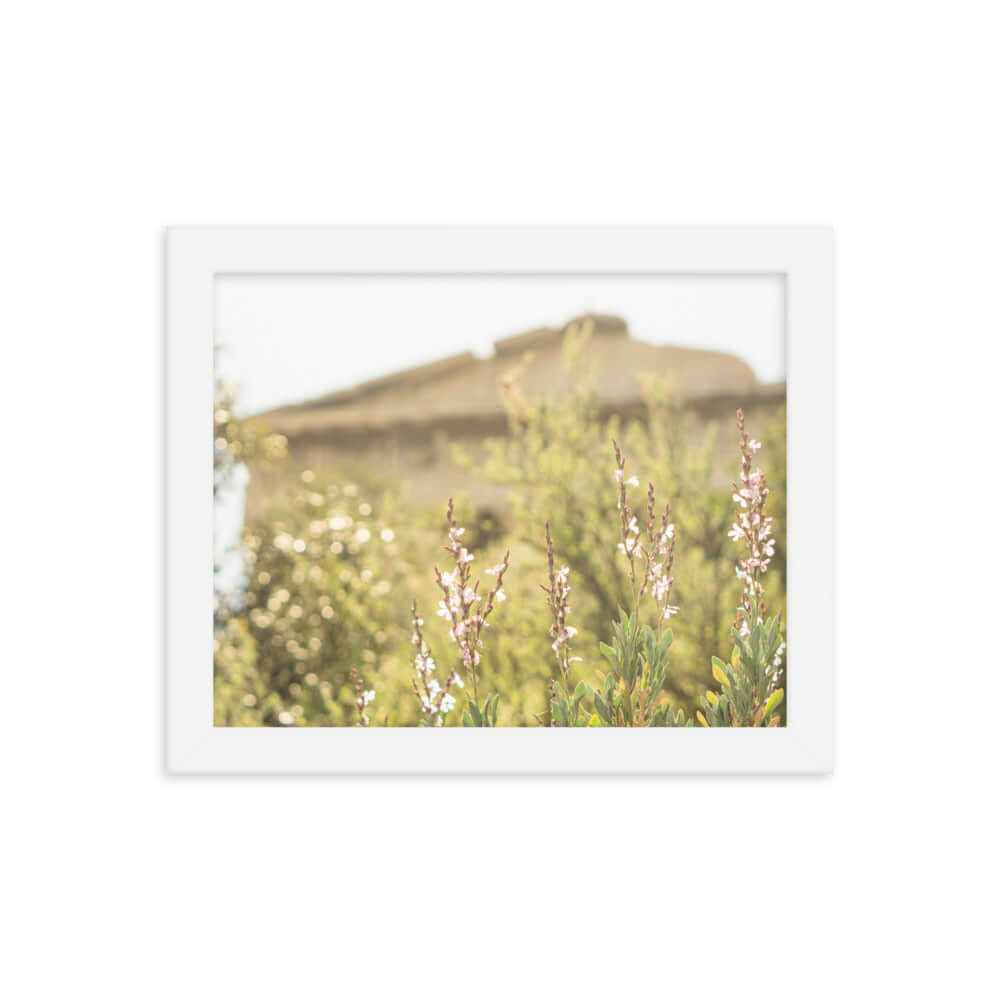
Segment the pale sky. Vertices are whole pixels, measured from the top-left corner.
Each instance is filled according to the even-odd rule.
[[[748,362],[763,382],[785,379],[784,320],[784,286],[780,277],[670,276],[378,276],[225,276],[216,280],[216,344],[221,348],[219,374],[240,386],[239,413],[252,413],[318,396],[368,379],[464,351],[490,356],[493,340],[542,326],[561,327],[572,317],[589,311],[623,316],[633,337],[649,342],[727,351]]]

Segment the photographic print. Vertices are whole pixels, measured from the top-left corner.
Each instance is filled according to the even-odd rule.
[[[787,694],[796,651],[787,648],[786,285],[782,275],[371,274],[359,275],[221,275],[214,281],[213,521],[214,727],[639,728],[784,728],[796,704]]]

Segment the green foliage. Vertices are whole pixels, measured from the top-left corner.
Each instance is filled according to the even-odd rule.
[[[583,700],[589,694],[593,699],[593,693],[585,683],[581,681],[577,685],[571,696],[567,694],[559,680],[553,680],[550,686],[550,708],[553,724],[558,727],[578,727],[590,725],[593,715],[584,709]]]
[[[494,694],[487,697],[482,708],[477,705],[472,695],[467,696],[467,706],[461,716],[461,723],[463,727],[486,728],[495,728],[497,724],[497,715],[500,698],[500,694]]]
[[[676,713],[660,697],[667,675],[668,662],[667,653],[673,641],[673,633],[669,630],[660,638],[649,625],[640,624],[637,613],[632,615],[620,610],[618,620],[613,626],[613,646],[600,642],[600,649],[611,669],[604,675],[602,689],[590,691],[598,718],[604,726],[633,727],[684,725],[683,711]]]
[[[380,674],[396,672],[400,676],[405,662],[399,651],[409,634],[403,609],[412,556],[391,525],[400,523],[390,497],[370,502],[356,484],[337,485],[307,471],[301,476],[302,487],[277,500],[249,519],[243,534],[247,584],[238,613],[256,652],[255,670],[268,691],[278,696],[296,721],[312,725],[345,725],[353,718],[355,697],[350,668],[361,667],[378,692]]]
[[[738,628],[732,628],[733,653],[729,663],[712,656],[712,673],[719,686],[715,691],[710,690],[700,699],[701,711],[697,713],[699,722],[708,727],[769,727],[781,724],[779,709],[784,699],[784,689],[779,687],[781,656],[784,646],[779,614],[764,621],[758,617],[758,602],[752,597],[750,601],[754,624],[742,631]]]

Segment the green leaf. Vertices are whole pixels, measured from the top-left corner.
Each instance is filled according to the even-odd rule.
[[[594,698],[595,707],[601,719],[606,725],[610,725],[610,716],[607,705],[602,697],[595,693]]]
[[[719,660],[713,656],[712,675],[719,683],[728,687],[731,686],[731,682]]]
[[[784,695],[783,689],[778,689],[771,695],[765,705],[765,706],[762,718],[767,718],[770,713],[780,705],[783,699]]]

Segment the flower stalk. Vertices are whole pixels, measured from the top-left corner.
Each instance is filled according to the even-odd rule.
[[[368,727],[372,724],[366,712],[366,707],[375,700],[375,689],[365,689],[363,679],[357,669],[353,667],[350,670],[351,679],[355,694],[355,706],[358,712],[359,720],[355,725],[361,727]]]
[[[502,582],[509,565],[509,549],[500,564],[485,570],[485,574],[495,576],[497,582],[489,590],[484,601],[479,593],[480,579],[472,580],[471,564],[475,557],[462,541],[465,529],[460,527],[455,516],[453,498],[449,498],[446,513],[448,540],[445,550],[454,558],[454,570],[442,571],[438,566],[434,567],[435,577],[444,597],[439,601],[437,614],[449,624],[449,637],[458,647],[462,664],[472,683],[472,696],[470,700],[471,719],[476,726],[491,715],[480,703],[479,680],[483,644],[481,636],[495,607],[507,599]],[[490,709],[495,723],[497,695],[493,695],[485,707]]]
[[[421,704],[423,726],[443,727],[448,712],[455,706],[456,698],[450,693],[452,686],[464,687],[464,683],[453,666],[450,670],[443,687],[434,675],[436,665],[423,633],[424,621],[419,615],[415,600],[412,605],[412,618],[413,630],[411,642],[416,648],[414,664],[416,675],[412,682],[414,691]]]

